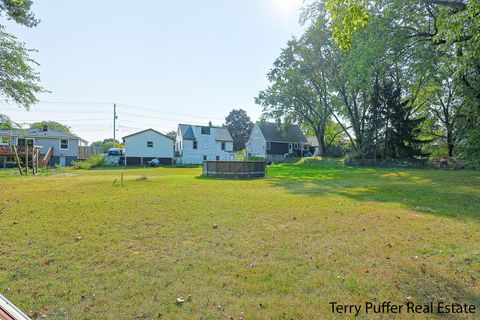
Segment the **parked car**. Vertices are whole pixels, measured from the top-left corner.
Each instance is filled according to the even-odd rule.
[[[153,159],[147,162],[146,167],[155,167],[160,166],[160,159],[156,158]]]
[[[109,156],[123,156],[125,152],[126,151],[122,148],[109,148],[106,155]]]

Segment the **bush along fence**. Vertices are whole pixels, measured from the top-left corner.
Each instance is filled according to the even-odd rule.
[[[260,178],[266,176],[266,171],[267,165],[265,161],[204,161],[202,167],[204,176],[221,178],[236,179],[243,179]]]
[[[447,158],[443,159],[345,159],[345,165],[355,167],[369,167],[392,168],[408,168],[429,169],[433,169],[456,170],[467,169],[467,165],[465,163],[452,158]]]

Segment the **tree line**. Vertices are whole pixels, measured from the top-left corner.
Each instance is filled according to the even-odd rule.
[[[256,102],[263,107],[263,117],[289,123],[298,123],[315,135],[319,142],[319,153],[324,156],[328,145],[333,142],[327,137],[332,124],[349,140],[351,158],[389,159],[426,157],[440,147],[440,155],[460,157],[480,163],[480,37],[480,6],[478,1],[394,0],[381,1],[355,0],[315,0],[304,6],[300,21],[306,27],[303,34],[288,41],[267,75],[270,84],[256,96]]]

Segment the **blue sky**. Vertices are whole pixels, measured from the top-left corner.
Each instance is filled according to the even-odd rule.
[[[253,97],[268,84],[265,75],[289,38],[302,32],[297,20],[303,0],[253,0],[231,1],[220,0],[132,1],[95,1],[35,0],[33,10],[42,21],[38,27],[31,29],[6,22],[8,32],[15,34],[30,47],[39,50],[33,55],[41,65],[38,69],[41,73],[42,85],[51,92],[40,95],[41,102],[29,112],[23,111],[12,105],[0,104],[0,112],[8,115],[18,122],[27,123],[36,120],[58,120],[71,126],[74,132],[90,141],[112,137],[112,111],[114,101],[118,104],[118,137],[149,127],[165,132],[175,128],[178,122],[199,124],[206,123],[210,120],[219,125],[232,108],[244,108],[255,121],[261,113],[261,108],[254,103]]]

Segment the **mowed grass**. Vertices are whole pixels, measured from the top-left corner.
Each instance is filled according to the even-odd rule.
[[[442,301],[476,304],[480,309],[480,173],[471,171],[357,169],[314,163],[277,165],[269,168],[269,179],[234,181],[202,178],[199,168],[164,168],[78,171],[68,170],[49,176],[12,177],[13,171],[0,171],[0,292],[35,318],[74,319],[333,319],[328,302],[353,303],[392,301],[396,303]],[[177,297],[184,297],[185,302],[179,306],[176,302]],[[439,316],[427,314],[415,318],[430,318]],[[120,183],[120,173],[124,172],[124,187]],[[385,319],[389,315],[372,316]]]

